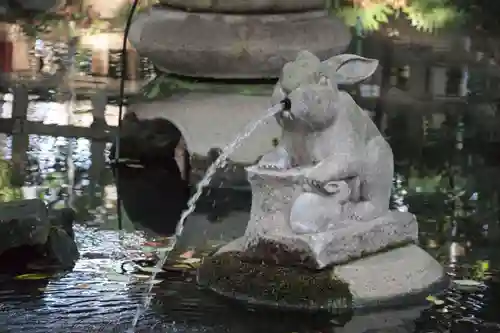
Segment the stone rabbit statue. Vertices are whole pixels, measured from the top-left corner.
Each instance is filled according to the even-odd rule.
[[[284,131],[280,143],[274,150],[263,156],[258,165],[259,168],[278,170],[299,169],[303,179],[305,193],[298,197],[291,209],[290,221],[292,229],[299,233],[324,231],[340,221],[348,220],[369,221],[388,213],[393,173],[393,159],[392,150],[368,115],[357,105],[349,94],[338,89],[338,84],[353,84],[365,80],[374,73],[379,61],[349,54],[335,56],[325,61],[321,61],[309,51],[302,51],[296,60],[285,65],[272,97],[273,105],[287,98],[291,103],[291,108],[277,114],[276,119]],[[356,179],[356,188],[350,188],[349,193],[353,190],[357,194],[352,196],[337,186],[348,179]],[[341,195],[342,209],[339,208],[339,191]]]

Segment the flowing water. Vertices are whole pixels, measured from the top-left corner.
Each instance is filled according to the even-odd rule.
[[[162,255],[156,266],[155,272],[153,272],[149,286],[145,296],[144,304],[139,306],[130,331],[133,333],[142,314],[149,306],[151,301],[153,284],[152,282],[156,277],[157,273],[160,272],[168,259],[170,251],[175,248],[178,238],[182,235],[188,216],[192,214],[196,208],[196,204],[203,192],[203,189],[207,186],[218,169],[224,166],[228,158],[241,144],[241,143],[255,131],[261,123],[278,112],[281,111],[283,106],[280,103],[268,109],[268,110],[262,117],[250,123],[243,129],[242,133],[235,138],[230,144],[226,146],[216,160],[210,165],[201,181],[196,185],[196,191],[188,201],[187,208],[181,215],[176,227],[176,230],[169,248]]]

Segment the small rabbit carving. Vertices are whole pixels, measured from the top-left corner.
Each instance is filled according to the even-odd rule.
[[[393,155],[390,147],[368,115],[357,105],[349,94],[338,89],[338,84],[353,84],[364,80],[372,75],[378,66],[378,61],[349,54],[335,56],[325,61],[321,61],[309,51],[301,51],[296,60],[285,65],[280,79],[275,87],[272,99],[273,105],[287,98],[291,103],[291,109],[282,111],[276,115],[276,120],[282,128],[282,137],[278,146],[272,151],[262,157],[258,164],[259,167],[277,170],[296,168],[300,170],[305,184],[313,190],[307,191],[297,198],[291,209],[291,217],[301,215],[296,220],[309,221],[311,227],[305,226],[294,228],[303,232],[329,228],[340,220],[372,220],[388,212],[393,173]],[[338,191],[330,189],[331,185],[353,178],[358,179],[357,197],[344,200],[342,211],[339,211]],[[318,215],[325,221],[320,223]],[[306,216],[306,211],[310,212],[311,216]],[[301,208],[307,203],[307,209]]]

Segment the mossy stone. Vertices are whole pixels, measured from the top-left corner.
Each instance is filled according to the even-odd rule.
[[[332,273],[332,269],[320,270],[312,270],[305,267],[295,266],[279,266],[264,262],[249,261],[243,252],[228,252],[205,258],[198,270],[198,282],[202,285],[221,295],[258,306],[277,308],[284,310],[298,310],[306,312],[326,312],[332,314],[342,314],[352,311],[352,296],[347,283],[338,279]]]
[[[178,94],[193,92],[223,94],[235,94],[253,96],[271,96],[274,87],[275,81],[271,80],[254,83],[248,83],[229,81],[197,81],[197,80],[163,73],[154,78],[141,88],[139,95],[134,97],[134,102],[138,102],[152,100],[161,100],[172,96]]]

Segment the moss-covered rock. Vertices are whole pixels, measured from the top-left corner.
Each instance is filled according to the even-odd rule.
[[[352,305],[352,297],[347,283],[336,278],[330,269],[318,271],[296,266],[279,266],[268,263],[247,261],[245,254],[238,252],[228,252],[205,258],[198,271],[198,283],[224,296],[247,302],[254,305],[258,305],[289,310],[300,310],[308,312],[325,312],[336,314],[350,312]]]
[[[207,93],[232,94],[236,94],[254,96],[271,96],[275,81],[273,80],[255,82],[253,83],[233,80],[223,81],[197,80],[189,78],[165,74],[160,74],[142,87],[138,97],[137,95],[133,102],[137,102],[152,100],[159,100],[170,97],[175,94],[179,94],[192,92]]]
[[[317,265],[314,257],[311,251],[304,250],[300,251],[296,249],[291,249],[285,244],[263,239],[248,248],[242,255],[244,256],[246,261],[254,261],[263,262],[274,265],[306,267],[312,270],[316,270]]]

